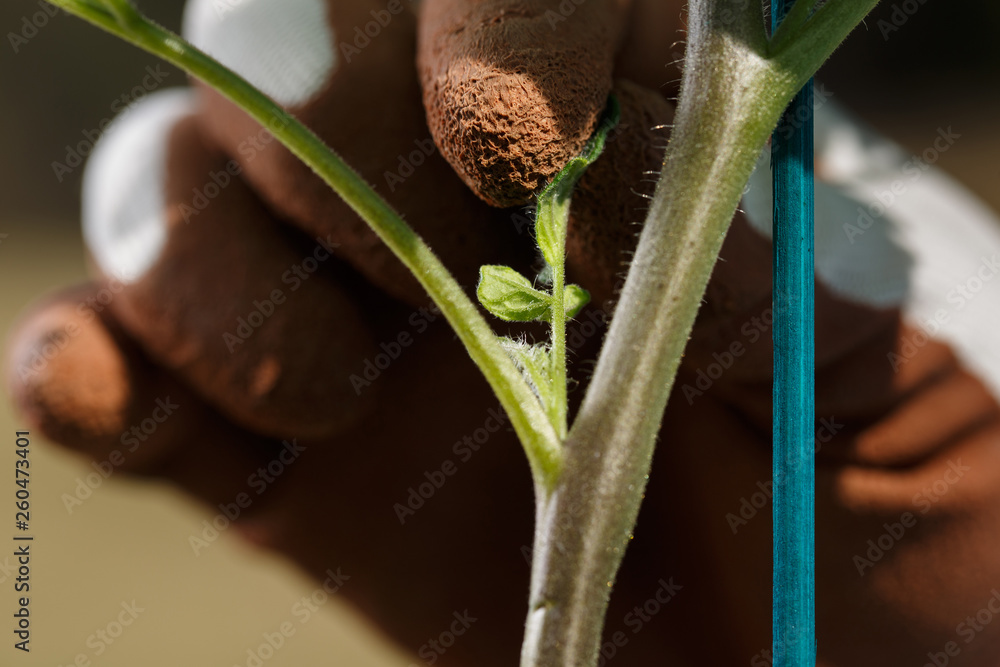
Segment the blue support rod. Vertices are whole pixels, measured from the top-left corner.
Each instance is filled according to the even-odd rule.
[[[773,308],[774,312],[773,449],[773,667],[814,667],[816,658],[815,607],[815,432],[814,274],[813,85],[811,80],[790,104],[772,138],[773,202]],[[772,23],[775,28],[793,3],[789,0],[772,0]]]

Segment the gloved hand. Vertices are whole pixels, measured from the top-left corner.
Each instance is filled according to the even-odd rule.
[[[96,281],[54,296],[28,313],[9,344],[8,381],[22,413],[52,439],[131,473],[170,479],[209,505],[216,527],[231,525],[248,539],[284,554],[353,603],[422,660],[447,665],[511,665],[517,661],[526,606],[533,498],[525,459],[488,387],[415,281],[345,204],[261,128],[220,96],[196,83],[193,91],[160,92],[127,113],[94,150],[85,179],[84,228]],[[569,331],[579,400],[643,214],[644,172],[656,171],[671,120],[672,38],[681,7],[672,3],[423,0],[417,14],[407,2],[247,0],[232,6],[196,0],[187,7],[185,35],[251,80],[313,128],[393,204],[471,291],[479,265],[502,262],[527,271],[535,261],[527,218],[520,207],[589,138],[610,89],[622,100],[623,124],[574,197],[567,261],[571,279],[596,295]],[[998,394],[1000,349],[989,339],[990,294],[979,256],[1000,249],[990,217],[934,170],[907,171],[903,158],[827,106],[821,107],[818,208],[818,610],[821,665],[921,664],[939,653],[954,664],[992,666],[1000,649],[1000,624],[985,623],[998,577]],[[612,600],[603,652],[623,664],[768,664],[770,579],[770,255],[766,169],[760,169],[726,242],[668,408],[647,498]],[[866,205],[895,182],[909,190],[879,214]],[[192,557],[211,546],[216,533],[199,526],[191,539]],[[944,311],[934,339],[920,331]]]

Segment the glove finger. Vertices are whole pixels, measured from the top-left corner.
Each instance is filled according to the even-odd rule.
[[[332,240],[320,237],[304,243],[275,223],[222,154],[205,147],[193,118],[194,99],[190,92],[173,91],[149,97],[114,124],[95,148],[84,177],[84,233],[98,268],[118,293],[109,305],[118,320],[157,362],[186,381],[213,405],[240,425],[267,434],[328,435],[347,427],[371,409],[371,395],[357,396],[344,369],[373,352],[373,343],[356,307],[337,283],[337,262],[331,258]],[[211,197],[199,210],[196,199],[200,196]]]
[[[436,149],[426,127],[419,86],[412,64],[415,45],[415,17],[399,3],[310,0],[276,3],[265,0],[245,0],[233,11],[218,12],[215,0],[192,0],[185,14],[185,34],[190,40],[256,84],[308,126],[378,191],[425,239],[463,285],[474,286],[480,265],[493,263],[530,264],[532,250],[511,223],[507,213],[490,210],[468,192]],[[199,84],[203,111],[198,118],[207,135],[236,161],[248,181],[273,210],[312,235],[331,236],[338,245],[336,252],[376,285],[413,306],[424,306],[428,298],[415,279],[368,227],[325,183],[275,140],[271,134],[221,96]]]
[[[628,0],[590,0],[581,4],[551,0],[427,0],[421,4],[417,59],[428,122],[438,148],[467,185],[487,203],[503,207],[523,204],[581,150],[595,129],[612,87],[613,59],[624,29]]]
[[[100,286],[90,284],[62,292],[46,299],[32,309],[14,328],[7,349],[7,381],[19,410],[48,438],[97,458],[104,458],[113,449],[123,444],[131,424],[140,422],[157,407],[156,399],[163,399],[171,406],[178,389],[150,376],[150,367],[134,347],[122,347],[124,337],[122,331],[109,329],[94,309],[100,307]],[[179,421],[164,419],[162,428],[157,428],[129,460],[129,464],[139,467],[161,455]],[[191,410],[178,413],[186,420]]]
[[[24,418],[45,437],[92,459],[94,468],[105,478],[117,471],[146,475],[172,476],[205,500],[230,499],[245,485],[246,476],[264,461],[268,444],[235,428],[176,379],[154,365],[111,317],[106,305],[109,289],[93,283],[58,292],[35,305],[14,328],[6,350],[7,382],[12,398]],[[166,471],[176,469],[183,474],[167,475]],[[77,493],[76,499],[81,502],[87,498]]]

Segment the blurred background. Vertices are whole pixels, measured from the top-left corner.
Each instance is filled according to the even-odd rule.
[[[98,666],[175,665],[210,667],[248,664],[248,653],[290,616],[293,605],[316,587],[278,559],[246,549],[234,535],[226,534],[196,558],[186,540],[210,514],[169,488],[113,476],[70,513],[62,501],[92,469],[84,462],[35,438],[32,445],[33,555],[31,654],[15,651],[8,630],[0,647],[0,665],[71,665],[81,654]],[[52,162],[66,162],[68,149],[109,120],[123,95],[129,96],[155,60],[70,16],[55,12],[37,0],[5,0],[0,5],[0,245],[0,334],[5,336],[19,312],[44,292],[85,279],[84,259],[78,222],[80,167],[57,178]],[[931,145],[939,129],[950,127],[962,137],[937,163],[996,208],[1000,209],[1000,28],[1000,5],[993,0],[899,0],[882,4],[823,70],[819,79],[835,98],[917,155]],[[265,665],[408,665],[410,661],[333,599]],[[0,397],[0,504],[12,519],[14,431],[22,427],[5,394]],[[140,0],[140,6],[170,28],[178,28],[183,0]],[[16,602],[9,559],[0,554],[0,614],[9,619]],[[109,645],[97,637],[132,602],[145,611]],[[164,86],[184,85],[184,76],[170,68]],[[7,544],[15,529],[0,530],[0,543]]]

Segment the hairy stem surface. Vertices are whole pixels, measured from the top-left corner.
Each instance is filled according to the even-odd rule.
[[[539,500],[529,613],[521,667],[596,666],[609,594],[634,527],[651,464],[656,437],[679,363],[727,229],[758,157],[787,104],[855,25],[872,9],[878,0],[831,0],[807,21],[800,9],[798,32],[787,37],[776,54],[766,36],[761,4],[742,0],[691,0],[689,38],[682,90],[659,184],[628,277],[586,397],[568,438],[564,472],[553,491]]]
[[[560,435],[481,314],[422,239],[345,163],[307,128],[233,72],[136,12],[128,0],[49,0],[53,3],[164,59],[206,82],[246,111],[336,190],[410,269],[442,311],[506,409],[531,462],[538,500],[529,615],[522,655],[523,667],[591,667],[596,666],[608,597],[637,517],[663,412],[682,353],[728,226],[759,154],[788,102],[856,24],[877,4],[877,0],[829,0],[816,12],[810,0],[798,0],[793,24],[767,42],[760,2],[741,0],[691,0],[687,62],[674,132],[646,225],[591,385],[563,452]]]

